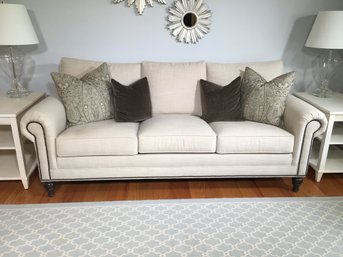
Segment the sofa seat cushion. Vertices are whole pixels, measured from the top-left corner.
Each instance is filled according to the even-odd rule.
[[[217,135],[217,147],[216,152],[222,154],[231,153],[240,154],[247,153],[251,154],[264,153],[293,153],[294,136],[288,132],[278,127],[271,125],[249,121],[240,121],[238,122],[216,122],[210,123],[210,125]]]
[[[208,124],[200,118],[196,116],[177,114],[160,114],[162,115],[157,115],[149,119],[142,122],[138,133],[139,147],[139,153],[214,153],[216,148],[216,136],[214,132]]]
[[[137,135],[139,123],[124,122],[116,122],[112,120],[105,120],[71,127],[62,132],[56,139],[57,156],[61,157],[80,156],[91,156],[114,155],[134,155],[138,153],[138,148]]]

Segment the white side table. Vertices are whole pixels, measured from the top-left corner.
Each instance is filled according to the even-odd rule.
[[[28,96],[23,98],[8,98],[5,93],[0,92],[0,180],[21,180],[25,189],[29,188],[29,182],[28,178],[35,169],[37,164],[34,147],[32,143],[28,141],[25,141],[21,135],[19,125],[20,119],[27,110],[36,103],[45,97],[45,93],[32,93]]]
[[[316,138],[313,147],[310,162],[311,167],[316,171],[316,181],[319,183],[324,173],[343,173],[343,149],[339,147],[339,145],[343,146],[343,94],[335,92],[333,96],[329,98],[319,98],[308,93],[300,93],[298,92],[293,94],[324,112],[328,121],[328,126],[326,132],[322,135]]]

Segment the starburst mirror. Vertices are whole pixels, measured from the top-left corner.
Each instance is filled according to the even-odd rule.
[[[152,7],[153,7],[154,3],[154,1],[159,3],[162,4],[166,4],[166,0],[127,0],[127,5],[130,6],[134,3],[138,13],[141,15],[142,15],[147,4]],[[121,2],[125,0],[113,0],[113,3],[116,4],[120,3]]]
[[[189,43],[195,44],[209,32],[209,27],[211,23],[210,18],[212,14],[211,12],[203,2],[203,0],[178,0],[174,2],[174,7],[169,8],[169,13],[168,20],[169,22],[168,29],[171,30],[171,34],[180,42]]]

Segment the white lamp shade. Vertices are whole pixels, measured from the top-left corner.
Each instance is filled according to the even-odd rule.
[[[27,11],[24,5],[12,4],[0,4],[0,45],[25,45],[38,44],[39,42],[36,34]]]
[[[318,14],[311,31],[306,42],[305,46],[313,48],[334,49],[343,49],[343,11],[323,11]]]

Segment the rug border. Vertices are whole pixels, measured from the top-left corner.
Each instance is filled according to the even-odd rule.
[[[43,208],[54,208],[67,207],[71,208],[80,207],[108,206],[122,206],[135,204],[136,205],[143,205],[178,204],[210,203],[234,203],[257,202],[292,202],[325,202],[334,201],[343,202],[343,196],[327,196],[323,197],[275,197],[253,198],[205,198],[183,199],[169,199],[147,200],[141,200],[107,201],[99,201],[75,202],[53,203],[46,203],[24,204],[0,204],[0,210],[9,209],[20,209]]]

